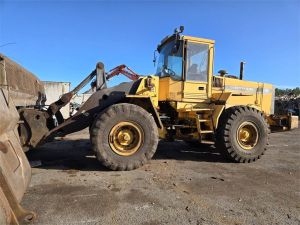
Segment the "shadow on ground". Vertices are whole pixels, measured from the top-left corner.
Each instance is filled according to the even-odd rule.
[[[39,163],[38,168],[52,169],[71,170],[69,169],[88,171],[110,171],[98,162],[91,148],[90,141],[87,139],[79,139],[77,140],[70,140],[54,141],[36,149],[31,150],[26,154],[30,162],[33,164]],[[158,146],[157,151],[152,160],[167,160],[190,161],[215,162],[228,163],[213,146],[191,146],[182,141],[167,142],[161,141]]]

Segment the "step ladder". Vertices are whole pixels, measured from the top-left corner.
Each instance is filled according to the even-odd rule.
[[[200,109],[201,108],[197,109],[196,119],[197,129],[199,133],[200,137],[200,142],[206,144],[215,144],[215,128],[213,123],[213,119],[212,114],[213,116],[214,109],[208,108],[204,108]],[[205,129],[202,128],[206,127]],[[206,128],[207,127],[209,127],[210,128]],[[209,138],[207,137],[208,135],[209,137]]]

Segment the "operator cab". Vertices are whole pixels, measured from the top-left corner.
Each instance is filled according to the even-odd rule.
[[[155,75],[160,77],[160,82],[165,89],[167,85],[175,85],[177,88],[168,87],[168,93],[163,94],[166,100],[178,100],[179,95],[181,95],[181,101],[192,101],[201,99],[206,100],[211,96],[211,82],[213,62],[214,44],[213,40],[204,39],[181,35],[183,31],[183,26],[180,30],[176,29],[173,35],[169,36],[162,40],[161,44],[158,46],[157,50],[159,54],[156,73]],[[182,91],[179,93],[174,93],[179,91],[178,88]],[[176,96],[176,99],[175,99],[171,96]]]

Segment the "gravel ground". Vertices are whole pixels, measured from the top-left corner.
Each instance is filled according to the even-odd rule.
[[[292,131],[271,134],[270,145],[264,157],[255,163],[247,164],[238,164],[225,162],[213,147],[199,149],[191,147],[182,142],[161,142],[154,158],[150,163],[134,171],[124,172],[110,171],[100,165],[90,150],[89,136],[86,130],[67,136],[63,140],[50,143],[28,154],[30,161],[35,162],[41,161],[42,165],[32,169],[32,180],[29,188],[22,201],[24,207],[37,212],[38,216],[34,224],[64,225],[89,224],[118,224],[122,225],[131,224],[153,225],[160,224],[231,224],[271,224],[300,224],[300,129]]]

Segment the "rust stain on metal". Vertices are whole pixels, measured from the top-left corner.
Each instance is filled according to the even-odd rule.
[[[33,74],[21,66],[4,55],[0,54],[0,87],[10,87],[10,95],[13,99],[16,106],[41,105],[46,99],[44,87],[43,83]]]
[[[29,184],[31,177],[31,168],[21,146],[18,133],[16,129],[19,121],[19,115],[14,102],[14,97],[10,94],[10,89],[1,83],[0,92],[0,113],[1,117],[0,128],[0,224],[22,224],[35,218],[35,214],[22,208],[19,204]]]

